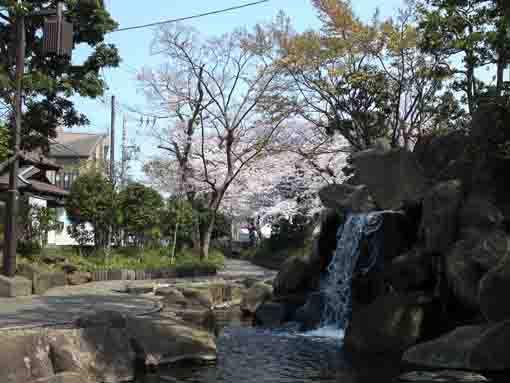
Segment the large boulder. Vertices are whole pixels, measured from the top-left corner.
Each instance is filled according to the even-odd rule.
[[[51,377],[38,379],[29,383],[92,383],[84,375],[76,373],[70,372],[64,372],[55,375]]]
[[[395,290],[403,292],[413,290],[423,290],[432,285],[435,279],[434,270],[434,265],[432,256],[421,249],[415,249],[405,254],[397,257],[391,261],[385,271],[385,279]]]
[[[421,199],[426,189],[426,179],[414,153],[401,149],[396,149],[388,151],[373,149],[363,151],[354,154],[349,157],[348,161],[355,169],[354,179],[353,184],[366,185],[378,208],[384,210],[388,209],[395,210],[400,209],[406,201],[416,201]]]
[[[333,209],[325,209],[322,213],[321,219],[320,232],[312,253],[312,262],[318,261],[320,272],[324,272],[330,263],[336,249],[337,241],[337,234],[339,229],[345,220],[343,216]]]
[[[485,274],[485,275],[481,280],[479,286],[479,298],[481,311],[486,319],[495,322],[510,319],[510,303],[508,295],[510,288],[510,256],[509,256],[497,266]]]
[[[431,341],[411,347],[404,353],[403,360],[413,364],[435,368],[458,369],[480,371],[501,371],[510,369],[510,353],[508,353],[508,343],[510,339],[510,320],[491,325],[460,327],[449,333]]]
[[[5,383],[24,383],[31,382],[37,379],[49,378],[54,375],[54,370],[49,355],[50,347],[46,337],[40,332],[35,332],[26,335],[12,334],[2,334],[0,337],[0,382]]]
[[[323,310],[324,304],[324,300],[323,295],[319,292],[314,292],[309,295],[308,299],[304,305],[298,308],[294,316],[294,320],[299,323],[302,331],[308,331],[319,327]]]
[[[447,280],[454,297],[461,305],[461,306],[473,311],[479,311],[480,307],[480,303],[478,293],[478,289],[480,281],[484,274],[483,269],[474,261],[470,258],[470,253],[476,243],[471,240],[463,240],[457,242],[451,250],[446,256],[445,261],[445,272]]]
[[[375,210],[376,208],[368,189],[365,185],[361,185],[355,186],[347,184],[331,184],[326,186],[319,191],[319,196],[323,205],[328,208],[355,213],[366,213]]]
[[[434,326],[433,302],[431,298],[418,294],[397,294],[382,296],[378,298],[372,303],[364,307],[354,310],[345,335],[344,344],[346,348],[366,353],[399,353],[417,342],[429,333]]]
[[[129,381],[135,379],[135,363],[136,355],[131,345],[129,332],[125,329],[106,327],[102,326],[79,329],[63,329],[51,330],[48,334],[53,364],[56,371],[61,372],[75,372],[87,377],[91,382],[117,383]]]
[[[420,231],[424,240],[427,251],[441,253],[447,250],[456,239],[458,227],[458,214],[463,198],[462,183],[458,180],[451,180],[437,185],[428,192],[423,201],[423,213]]]
[[[504,218],[503,214],[494,203],[490,196],[478,194],[470,194],[468,198],[462,207],[459,218],[460,232],[461,237],[466,238],[476,235],[481,232],[491,232],[499,229],[503,229]]]
[[[240,308],[243,313],[248,314],[254,314],[259,306],[263,303],[270,300],[273,296],[273,287],[265,283],[258,282],[242,293],[241,304]]]
[[[481,236],[477,243],[470,252],[470,257],[472,261],[478,265],[485,271],[491,270],[497,266],[509,256],[510,256],[510,238],[503,230],[497,230]]]
[[[216,355],[217,351],[214,336],[209,332],[194,328],[167,318],[137,318],[129,317],[127,329],[133,346],[139,359],[143,359],[147,365],[162,365],[182,361],[193,361],[195,362],[216,360]]]
[[[255,324],[263,326],[270,327],[281,325],[285,321],[287,317],[287,310],[285,304],[276,302],[266,302],[258,306],[255,312],[254,319]]]
[[[317,262],[313,262],[311,256],[295,256],[287,259],[284,263],[273,284],[274,288],[274,292],[276,296],[284,296],[302,292],[307,292],[318,288],[320,279],[320,266]]]
[[[422,167],[426,177],[437,182],[460,178],[463,180],[469,178],[469,162],[466,155],[466,151],[470,138],[464,131],[455,131],[444,135],[432,135],[432,134],[421,136],[413,149],[418,161]]]

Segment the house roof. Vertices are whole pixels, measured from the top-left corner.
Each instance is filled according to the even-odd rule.
[[[105,134],[77,133],[65,132],[59,131],[55,142],[50,145],[50,151],[48,155],[50,157],[56,158],[61,157],[82,157],[87,158],[91,155],[98,145],[106,136]]]
[[[41,169],[31,165],[20,168],[18,175],[18,189],[22,192],[32,193],[36,195],[47,196],[61,198],[68,195],[70,193],[48,182],[44,182],[36,179],[31,178],[40,173],[41,173]],[[9,172],[4,170],[4,171],[0,173],[0,191],[8,190],[9,184]]]

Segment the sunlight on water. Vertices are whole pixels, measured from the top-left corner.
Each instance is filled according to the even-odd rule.
[[[342,330],[335,326],[336,327],[330,326],[325,326],[327,327],[322,327],[315,330],[310,331],[303,333],[301,333],[302,336],[316,338],[320,338],[337,339],[341,341],[343,340],[344,336],[344,330]]]

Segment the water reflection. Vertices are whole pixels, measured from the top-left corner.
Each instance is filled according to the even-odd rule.
[[[163,378],[151,380],[145,383],[161,383],[169,381],[191,383],[207,383],[211,382],[226,383],[290,383],[331,382],[354,383],[391,382],[398,373],[398,369],[390,363],[378,363],[358,361],[347,361],[340,347],[337,339],[329,340],[322,338],[307,337],[288,331],[273,331],[236,325],[226,328],[218,340],[218,360],[216,365],[202,366],[181,365],[162,372]]]

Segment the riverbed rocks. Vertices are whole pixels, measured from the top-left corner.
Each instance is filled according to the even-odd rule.
[[[500,323],[476,326],[466,326],[460,327],[449,333],[431,341],[414,346],[405,352],[403,358],[405,362],[428,367],[482,371],[502,371],[510,368],[510,353],[508,353],[508,343],[510,339],[510,321],[505,321]]]
[[[489,271],[481,280],[479,286],[479,299],[481,312],[488,321],[495,322],[510,319],[510,305],[508,302],[508,294],[510,290],[510,255],[500,263],[500,264]]]
[[[431,298],[419,293],[413,294],[395,294],[379,297],[373,303],[354,311],[345,334],[344,346],[348,349],[366,353],[400,353],[423,338],[434,327],[433,302]]]
[[[240,307],[242,312],[249,315],[254,314],[259,306],[265,302],[271,300],[273,296],[273,287],[265,283],[261,282],[257,282],[248,289],[243,292],[242,295]]]
[[[463,198],[463,192],[461,180],[453,180],[441,183],[432,188],[426,195],[423,201],[423,215],[420,229],[425,243],[426,250],[430,252],[443,252],[447,250],[456,239],[458,227],[458,217],[459,211]]]
[[[326,186],[319,191],[319,196],[323,205],[327,208],[354,213],[366,213],[375,210],[376,206],[370,194],[368,187],[364,185],[334,184],[331,184]]]
[[[319,288],[319,283],[320,267],[319,260],[307,255],[308,256],[295,256],[290,258],[285,261],[280,271],[274,281],[274,293],[278,296],[282,296],[310,291]]]
[[[47,338],[42,333],[32,332],[32,333],[13,335],[15,334],[0,334],[0,341],[1,354],[0,363],[0,382],[5,383],[24,383],[31,382],[37,379],[48,378],[54,375],[54,368],[50,359],[49,354],[50,346]]]
[[[399,377],[399,381],[405,382],[428,383],[486,383],[491,381],[481,374],[471,372],[452,370],[442,370],[440,371],[414,371],[403,374]]]
[[[136,373],[135,368],[139,363],[155,367],[179,361],[189,361],[193,362],[212,361],[216,359],[216,351],[215,336],[210,332],[191,325],[171,313],[164,313],[149,317],[134,317],[110,311],[90,313],[78,319],[73,327],[60,328],[21,330],[0,333],[0,383],[117,383],[133,381]]]
[[[369,149],[354,154],[349,157],[348,161],[354,169],[353,184],[366,186],[376,205],[381,210],[397,210],[401,208],[406,201],[416,201],[421,199],[427,188],[426,179],[414,153],[403,149],[382,150],[378,149]]]

